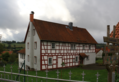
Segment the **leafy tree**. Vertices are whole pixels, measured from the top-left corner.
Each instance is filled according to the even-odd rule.
[[[3,60],[8,62],[8,60],[9,56],[10,56],[8,52],[7,52],[3,54],[2,53],[2,58]]]
[[[0,53],[2,53],[4,49],[4,47],[0,42]]]
[[[16,59],[15,54],[11,54],[8,59],[8,61],[12,63],[15,62]]]

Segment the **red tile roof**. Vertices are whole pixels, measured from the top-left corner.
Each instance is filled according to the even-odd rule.
[[[117,25],[116,24],[115,34],[115,38],[118,38],[119,40],[119,21]],[[110,34],[110,37],[113,37],[113,30]]]
[[[85,57],[86,57],[88,56],[84,53],[79,53],[80,56],[84,58]]]
[[[25,48],[19,51],[18,52],[18,53],[22,53],[25,54]]]
[[[13,53],[13,51],[3,51],[2,54],[9,52],[7,53],[11,54]]]
[[[97,42],[95,40],[85,28],[83,28],[73,27],[73,31],[72,31],[68,28],[65,27],[69,25],[58,24],[58,23],[49,22],[41,20],[34,19],[33,24],[35,28],[40,39],[41,40],[53,41],[68,42],[83,43],[88,43],[97,44]],[[26,41],[26,37],[28,33],[29,28],[29,24],[28,27],[24,42]]]

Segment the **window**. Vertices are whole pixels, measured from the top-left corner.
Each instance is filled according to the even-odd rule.
[[[34,49],[37,49],[37,42],[34,42]]]
[[[52,57],[49,57],[48,60],[48,65],[52,65]]]
[[[76,61],[77,63],[78,61],[78,57],[77,55],[75,59]]]
[[[71,44],[71,49],[75,49],[75,44]]]
[[[85,49],[85,45],[83,45],[83,49]]]
[[[29,54],[27,59],[28,61],[29,63]]]
[[[91,49],[91,45],[89,45],[89,49]]]
[[[29,41],[27,44],[27,49],[29,49]]]
[[[55,43],[52,43],[52,49],[55,49]]]
[[[37,58],[38,57],[34,56],[34,61],[35,65],[37,62]]]
[[[35,36],[35,29],[33,29],[33,36]]]

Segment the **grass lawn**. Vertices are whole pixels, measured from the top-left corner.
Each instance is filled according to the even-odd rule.
[[[107,82],[107,70],[106,69],[104,70],[85,70],[78,67],[79,68],[69,68],[65,69],[59,69],[60,73],[59,74],[59,78],[61,78],[61,70],[62,70],[62,79],[69,79],[69,74],[68,74],[71,69],[72,74],[71,77],[72,80],[75,80],[82,81],[82,77],[81,72],[82,74],[84,70],[85,75],[86,74],[84,78],[84,81],[96,82],[96,78],[98,78],[94,75],[98,72],[100,74],[99,78],[99,82]],[[54,78],[58,78],[57,77],[56,71],[58,70],[50,70],[48,73],[48,77]],[[13,65],[13,70],[11,70],[15,73],[18,73],[18,64],[13,64],[12,67]],[[41,76],[46,77],[46,72],[44,71],[38,71],[38,76]],[[11,72],[10,66],[12,65],[8,64],[7,64],[5,68],[6,68],[5,71],[10,72]],[[32,82],[31,79],[33,79],[33,82],[36,82],[36,78],[28,77],[28,82]],[[28,74],[31,75],[36,75],[36,72],[34,71],[28,71]],[[46,80],[44,79],[38,79],[39,82],[41,82],[41,80],[44,82],[46,82]],[[21,82],[23,82],[23,78],[21,75],[20,78]],[[0,67],[0,71],[4,71],[3,67]],[[57,82],[53,80],[52,80],[48,80],[48,82]],[[15,79],[15,75],[13,75],[13,79]],[[6,76],[8,79],[8,75],[7,73]],[[23,75],[23,70],[21,72]],[[10,80],[11,78],[11,76],[9,76]],[[60,81],[58,82],[62,82],[64,81]],[[0,75],[2,74],[1,72]],[[26,78],[27,80],[27,77]]]

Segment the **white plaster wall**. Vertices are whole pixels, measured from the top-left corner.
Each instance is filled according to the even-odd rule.
[[[18,63],[19,67],[20,69],[21,67],[21,63],[24,63],[24,59],[20,58],[20,53],[18,53],[19,65]],[[21,68],[24,69],[24,67]]]
[[[35,35],[33,36],[33,45],[34,45],[34,42],[37,42],[37,49],[35,49],[33,48],[33,52],[35,57],[36,56],[37,57],[37,63],[36,64],[34,63],[34,69],[36,69],[37,68],[37,70],[40,70],[40,39],[37,33],[35,27],[33,26],[33,29],[35,29]],[[33,47],[34,47],[34,46]]]
[[[94,64],[95,64],[96,58],[96,53],[86,53],[84,54],[89,55],[89,59],[88,61],[86,57],[85,60],[84,58],[83,65]]]
[[[27,36],[25,46],[25,51],[26,49],[25,54],[26,54],[25,57],[25,64],[30,67],[31,67],[31,59],[33,59],[32,65],[33,63],[33,68],[36,69],[37,67],[37,70],[40,70],[40,39],[38,35],[34,26],[32,24],[32,28],[30,25],[29,30],[29,36]],[[30,41],[31,43],[30,38],[31,38],[30,33],[30,28],[35,29],[35,35],[36,36],[32,35],[33,37],[33,43],[32,41],[33,47],[32,45],[33,49],[33,55],[32,53],[33,57],[31,58],[30,54],[31,56],[30,51],[30,47],[31,49],[30,43],[31,45]],[[37,62],[38,63],[34,64],[34,56],[38,57],[37,58]],[[34,49],[34,42],[37,42],[37,49]],[[27,48],[27,44],[29,41],[29,49]],[[28,56],[29,54],[29,63],[28,61],[28,57],[27,59]],[[33,30],[32,29],[32,31],[33,31]]]
[[[29,66],[30,67],[31,67],[30,62],[30,60],[28,63],[28,54],[29,56],[29,61],[30,59],[30,47],[32,46],[29,45],[29,50],[27,47],[27,43],[29,42],[30,45],[30,31],[31,30],[28,31],[29,33],[28,32],[29,35],[27,35],[25,45],[25,65]],[[30,29],[30,26],[29,28]],[[26,71],[26,68],[25,69]]]
[[[102,58],[102,55],[103,51],[101,50],[96,54],[96,58]]]

